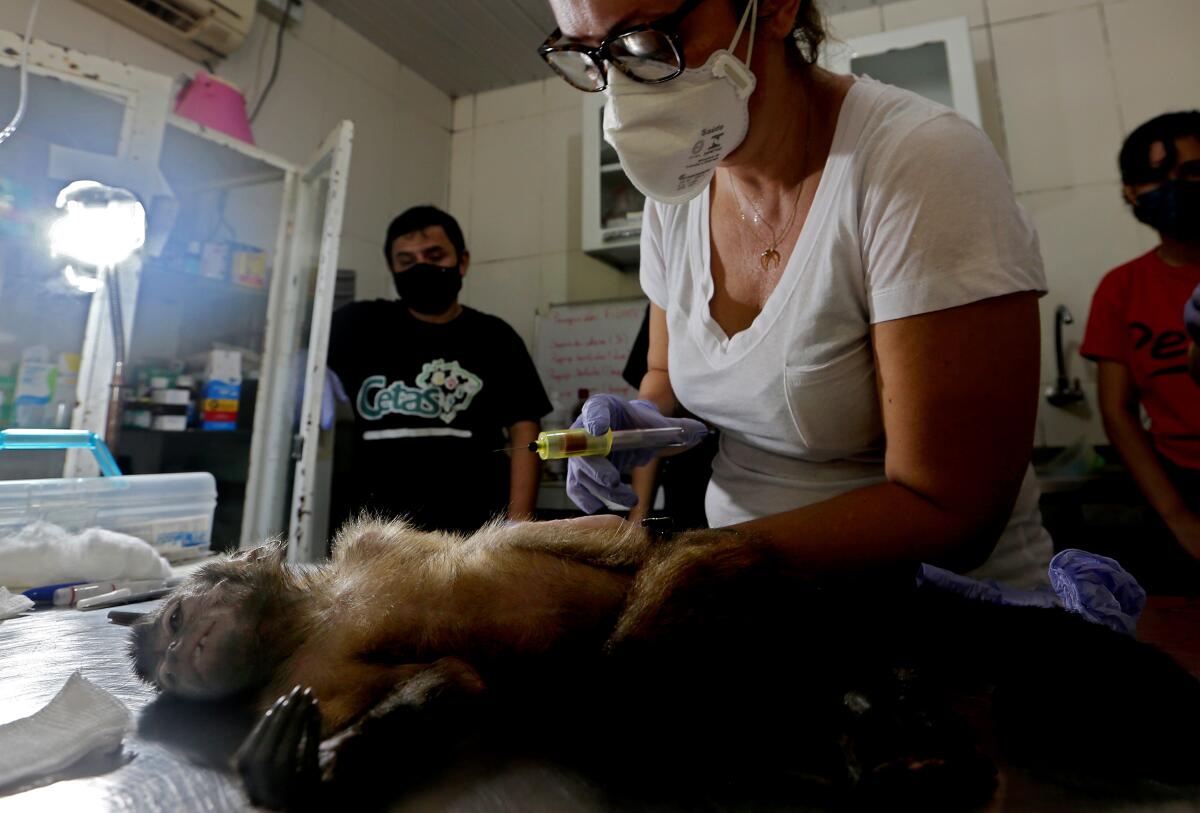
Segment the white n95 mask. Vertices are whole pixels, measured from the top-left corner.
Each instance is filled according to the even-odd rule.
[[[742,143],[749,127],[748,99],[756,87],[756,78],[748,67],[753,48],[757,0],[750,0],[728,50],[716,50],[701,68],[684,70],[678,77],[660,84],[640,83],[609,67],[603,123],[604,137],[615,149],[625,173],[636,188],[653,200],[667,204],[684,204],[697,196],[708,186],[719,163]],[[732,56],[748,18],[750,22],[750,40],[745,64]]]

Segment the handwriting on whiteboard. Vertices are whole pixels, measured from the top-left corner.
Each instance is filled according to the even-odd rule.
[[[568,409],[577,401],[579,389],[586,389],[592,394],[607,392],[628,398],[636,396],[636,391],[625,382],[622,375],[632,345],[640,327],[646,310],[646,300],[632,300],[625,302],[617,302],[556,306],[538,317],[534,358],[551,399],[557,409]]]

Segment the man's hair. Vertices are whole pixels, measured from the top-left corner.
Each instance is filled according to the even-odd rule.
[[[1123,183],[1130,186],[1140,184],[1162,182],[1177,162],[1175,140],[1189,136],[1200,138],[1200,109],[1163,114],[1139,126],[1127,137],[1119,153],[1119,164]],[[1152,145],[1161,141],[1167,154],[1158,168],[1151,167],[1150,154]]]
[[[461,228],[453,216],[431,205],[424,205],[410,208],[394,218],[388,226],[383,251],[388,268],[392,269],[392,245],[397,238],[422,231],[433,226],[441,226],[455,250],[457,259],[461,264],[465,250],[465,242]]]

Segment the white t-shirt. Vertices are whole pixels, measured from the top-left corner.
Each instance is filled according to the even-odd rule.
[[[641,284],[650,300],[667,313],[670,379],[680,404],[723,431],[705,503],[709,522],[718,527],[790,510],[885,480],[883,430],[869,330],[874,323],[935,311],[1013,292],[1047,290],[1036,233],[1015,200],[1005,168],[984,133],[950,110],[909,92],[860,77],[844,99],[828,159],[809,214],[778,283],[751,326],[729,338],[711,316],[709,191],[679,207],[647,202],[641,244]],[[990,559],[972,575],[1028,586],[1044,583],[1052,546],[1038,513],[1038,489],[1030,467],[1009,524]]]

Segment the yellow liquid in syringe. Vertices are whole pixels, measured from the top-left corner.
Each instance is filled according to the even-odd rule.
[[[653,429],[611,430],[600,436],[595,436],[582,429],[553,430],[540,433],[537,440],[529,443],[528,450],[537,453],[542,460],[550,460],[581,456],[606,456],[613,451],[637,448],[664,448],[683,445],[685,432],[680,426]]]

